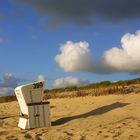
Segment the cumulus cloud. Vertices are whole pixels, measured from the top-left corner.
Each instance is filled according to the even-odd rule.
[[[37,79],[35,80],[38,82],[42,81],[46,81],[46,78],[42,75],[38,75]]]
[[[80,71],[78,70],[84,71],[88,71],[90,70],[92,66],[91,64],[93,63],[92,60],[90,53],[89,46],[90,45],[86,42],[80,42],[74,43],[70,41],[69,41],[67,42],[65,43],[67,44],[62,44],[60,48],[61,54],[56,55],[55,59],[57,63],[58,63],[60,67],[64,69],[66,71]]]
[[[138,0],[112,0],[65,0],[14,0],[18,3],[24,4],[29,6],[36,10],[41,16],[47,16],[52,17],[49,19],[52,19],[53,23],[57,24],[64,23],[74,23],[78,24],[87,25],[91,24],[93,19],[99,17],[97,18],[105,19],[112,22],[121,21],[129,19],[139,19],[140,15],[140,1]]]
[[[138,31],[134,34],[132,34],[128,33],[123,36],[121,40],[121,48],[114,47],[111,49],[106,51],[103,56],[104,62],[107,66],[116,71],[120,71],[132,73],[140,73],[140,53],[139,55],[140,49],[140,31]]]
[[[22,82],[22,80],[13,76],[11,73],[8,73],[4,74],[2,81],[1,79],[0,81],[0,96],[3,96],[14,95],[14,88],[17,87],[20,82]]]
[[[60,54],[56,55],[55,60],[64,71],[69,72],[84,71],[88,72],[101,73],[106,73],[121,72],[136,73],[140,73],[140,54],[139,56],[140,48],[140,31],[138,31],[134,34],[132,34],[128,33],[123,36],[121,40],[121,48],[115,47],[111,48],[111,49],[104,52],[102,56],[102,57],[97,60],[94,59],[94,56],[92,56],[89,48],[89,44],[86,42],[80,42],[74,43],[70,41],[66,42],[65,44],[61,45],[60,50],[61,51]]]
[[[83,86],[89,84],[89,81],[87,80],[85,80],[73,77],[63,77],[65,78],[60,78],[55,80],[53,84],[54,88],[71,87],[69,86]]]

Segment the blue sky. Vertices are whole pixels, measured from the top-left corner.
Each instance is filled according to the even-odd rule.
[[[90,51],[90,57],[94,57],[94,59],[100,59],[105,51],[109,50],[114,47],[121,48],[121,38],[127,33],[136,34],[134,33],[140,29],[139,19],[139,15],[135,16],[135,12],[132,16],[128,17],[126,13],[123,18],[119,18],[119,12],[115,19],[112,14],[110,17],[102,15],[101,13],[96,15],[96,14],[91,15],[89,14],[91,22],[89,23],[85,21],[89,19],[85,17],[88,15],[83,15],[83,20],[81,14],[78,21],[78,13],[76,18],[72,18],[72,11],[67,12],[63,15],[56,14],[55,12],[59,12],[58,8],[56,11],[53,9],[56,7],[49,6],[51,7],[44,6],[43,9],[45,11],[41,11],[41,3],[39,8],[31,0],[29,3],[25,0],[21,0],[21,2],[18,2],[10,0],[1,1],[0,8],[0,78],[0,82],[4,84],[4,78],[3,78],[6,74],[10,74],[11,78],[19,79],[17,85],[26,83],[31,82],[36,79],[40,75],[46,78],[46,88],[53,88],[53,82],[57,79],[68,77],[75,78],[88,81],[89,82],[94,82],[108,80],[114,81],[135,78],[140,76],[137,67],[137,72],[130,72],[130,70],[124,69],[118,70],[118,69],[108,74],[94,72],[94,69],[91,73],[85,70],[84,71],[80,69],[75,70],[71,69],[65,72],[65,66],[60,67],[60,63],[55,61],[55,56],[64,53],[60,51],[60,46],[66,46],[66,42],[70,41],[75,45],[74,43],[83,42],[88,42],[89,45],[88,48]],[[50,11],[45,10],[45,8],[50,8]],[[77,8],[77,12],[82,9]]]

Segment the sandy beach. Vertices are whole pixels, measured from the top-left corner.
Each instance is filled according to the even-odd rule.
[[[42,128],[38,128],[30,130],[22,130],[17,127],[19,116],[19,109],[18,102],[16,101],[4,103],[0,103],[0,140],[32,140],[30,139],[37,140],[140,140],[140,113],[139,109],[140,103],[140,94],[129,94],[127,95],[113,95],[101,96],[97,97],[91,96],[73,98],[55,99],[50,99],[51,109],[51,118],[52,126],[49,128],[44,127]]]

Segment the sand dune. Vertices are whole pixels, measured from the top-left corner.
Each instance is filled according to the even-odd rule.
[[[18,103],[15,101],[7,103],[0,103],[0,140],[5,140],[3,139],[12,140],[29,140],[33,139],[38,140],[93,140],[140,140],[140,113],[139,109],[140,103],[140,94],[130,94],[128,95],[112,95],[96,97],[91,96],[74,98],[56,99],[50,99],[51,107],[51,116],[52,126],[49,128],[39,128],[31,130],[22,130],[17,127],[19,110]]]

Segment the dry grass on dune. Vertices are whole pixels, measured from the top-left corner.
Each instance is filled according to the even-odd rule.
[[[4,97],[0,97],[0,103],[9,102],[13,101],[17,101],[16,97],[14,96],[8,96]]]
[[[71,98],[75,97],[90,96],[96,96],[107,95],[116,94],[114,95],[119,94],[123,94],[136,93],[140,93],[140,84],[134,84],[136,85],[122,86],[110,86],[97,88],[87,89],[78,89],[71,91],[57,92],[53,91],[55,92],[47,92],[44,94],[44,98],[45,100],[49,99],[60,98]]]

